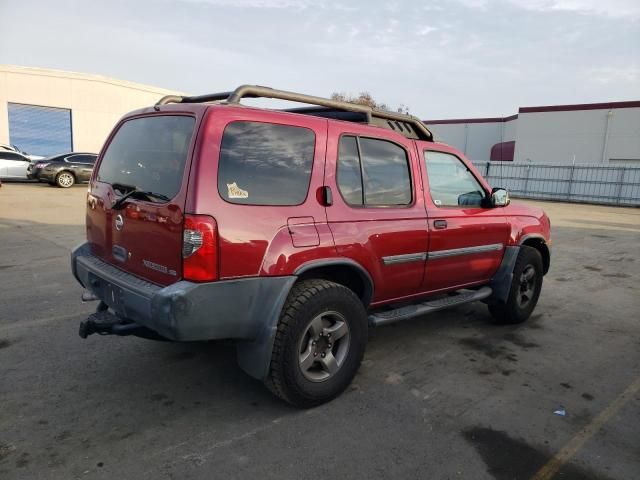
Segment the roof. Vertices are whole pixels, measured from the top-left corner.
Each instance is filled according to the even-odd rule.
[[[156,93],[159,95],[181,94],[183,93],[175,91],[139,83],[116,79],[110,77],[99,75],[75,72],[53,69],[0,64],[0,73],[5,73],[29,75],[63,78],[103,83],[147,92]]]
[[[517,119],[519,114],[527,113],[550,112],[573,111],[579,111],[605,109],[640,108],[640,101],[623,101],[621,102],[589,103],[590,104],[573,104],[546,106],[520,107],[517,114],[505,117],[469,118],[448,119],[426,120],[422,121],[428,125],[439,124],[460,124],[483,123],[499,123],[506,122]]]

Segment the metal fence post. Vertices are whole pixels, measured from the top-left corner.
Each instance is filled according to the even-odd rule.
[[[574,179],[575,164],[573,164],[570,170],[570,174],[568,182],[568,188],[566,196],[566,199],[569,200],[571,199],[572,192],[573,177]]]
[[[620,168],[620,171],[618,177],[618,183],[616,197],[616,204],[620,205],[621,201],[621,197],[624,177],[627,170],[626,168]]]
[[[528,185],[528,184],[530,173],[531,164],[527,164],[527,167],[523,192],[524,195],[527,195]]]

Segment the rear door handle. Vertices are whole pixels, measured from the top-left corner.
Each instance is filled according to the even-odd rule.
[[[447,227],[447,221],[445,220],[435,220],[433,224],[435,229],[446,229]]]

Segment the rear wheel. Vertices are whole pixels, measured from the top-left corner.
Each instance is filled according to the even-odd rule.
[[[65,171],[59,173],[56,177],[55,183],[62,188],[68,188],[74,185],[75,181],[75,178],[72,173]]]
[[[298,407],[310,407],[329,401],[344,391],[356,374],[364,354],[367,337],[367,317],[363,304],[353,292],[344,286],[325,280],[305,280],[294,286],[283,309],[278,326],[271,361],[269,375],[265,382],[268,388],[280,398]]]
[[[514,269],[510,293],[506,303],[489,304],[489,310],[497,323],[514,324],[526,321],[534,310],[540,294],[543,277],[543,266],[541,254],[534,248],[526,246],[521,246]]]

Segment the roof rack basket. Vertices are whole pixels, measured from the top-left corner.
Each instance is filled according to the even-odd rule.
[[[160,106],[172,103],[195,103],[218,102],[229,104],[240,104],[241,98],[269,98],[303,103],[340,111],[360,113],[368,124],[374,125],[393,130],[409,138],[433,141],[433,135],[423,122],[415,116],[377,109],[364,105],[314,96],[253,85],[244,85],[237,88],[232,92],[225,92],[194,96],[183,96],[169,95],[162,98],[154,105],[157,111]],[[298,109],[298,113],[303,113],[304,109]]]

